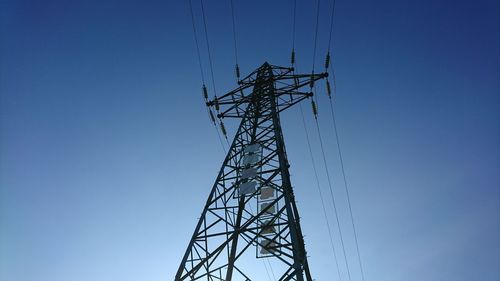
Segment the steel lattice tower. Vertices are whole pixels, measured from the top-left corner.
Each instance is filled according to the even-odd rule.
[[[263,65],[239,82],[239,87],[223,96],[207,102],[207,106],[216,108],[218,118],[240,118],[241,122],[220,170],[176,275],[175,280],[255,280],[248,266],[255,263],[255,258],[270,258],[280,265],[277,269],[278,280],[312,280],[307,260],[299,216],[290,179],[289,168],[280,121],[280,112],[312,96],[312,92],[300,92],[301,87],[314,85],[314,81],[326,77],[328,73],[295,75],[292,68],[273,66],[265,62]]]

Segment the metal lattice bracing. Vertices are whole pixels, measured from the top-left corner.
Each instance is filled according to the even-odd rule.
[[[280,280],[312,280],[307,260],[299,217],[290,180],[289,169],[281,127],[279,113],[293,105],[312,96],[311,92],[299,92],[301,88],[327,76],[327,74],[318,74],[294,75],[293,69],[273,66],[266,63],[241,81],[237,89],[206,103],[208,106],[215,107],[219,118],[240,118],[241,122],[215,182],[174,280],[256,280],[249,265],[257,263],[256,258],[273,259],[274,264],[280,264],[274,270]]]

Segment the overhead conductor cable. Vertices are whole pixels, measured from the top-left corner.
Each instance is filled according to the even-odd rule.
[[[342,278],[334,244],[333,237],[323,196],[321,189],[320,183],[316,166],[309,137],[309,132],[308,132],[303,110],[301,105],[299,102],[299,106],[302,119],[303,126],[306,137],[310,157],[314,173],[316,182],[316,186],[319,194],[323,212],[324,217],[328,232],[331,249],[332,249],[333,259],[335,263],[339,280],[342,281]],[[295,32],[296,10],[296,0],[294,0],[293,17],[293,31],[292,46],[291,63],[295,72],[295,51],[294,47],[295,41]],[[311,92],[314,85],[314,62],[313,65],[313,72],[310,78],[310,82]],[[313,97],[311,105],[313,110],[314,115],[317,116],[317,110],[316,105]],[[319,0],[318,2],[316,22],[316,25],[318,24],[319,14]],[[315,50],[316,48],[317,26],[316,26],[315,43]],[[297,84],[298,80],[293,81]],[[316,52],[314,49],[314,57]]]
[[[323,143],[318,120],[317,115],[318,114],[317,107],[316,103],[313,98],[311,103],[316,125],[320,143],[327,179],[330,193],[334,209],[335,216],[338,227],[340,240],[345,263],[348,275],[349,281],[351,281],[351,276],[346,254],[344,241],[337,209],[330,176],[329,171],[328,165],[326,159]],[[315,70],[315,65],[318,34],[319,22],[320,0],[317,3],[316,18],[315,35],[314,39],[313,62],[311,78],[310,88],[316,91],[315,84],[313,78]],[[317,95],[316,97],[315,97],[317,102]]]
[[[238,61],[238,52],[237,47],[236,32],[236,28],[234,10],[234,5],[233,0],[230,0],[231,11],[232,17],[232,26],[233,36],[234,46],[235,58],[236,66],[235,66],[237,81],[239,81],[240,77],[240,71]]]
[[[295,39],[296,21],[296,10],[297,0],[294,0],[293,5],[293,17],[292,15],[293,20],[292,27],[292,45],[291,60],[291,64],[293,68],[295,64]]]
[[[299,106],[301,114],[303,126],[305,132],[308,148],[309,153],[313,169],[315,177],[316,185],[320,197],[323,213],[327,228],[334,260],[337,269],[337,273],[340,281],[342,281],[342,279],[339,266],[334,243],[333,240],[333,236],[327,213],[325,204],[322,191],[321,190],[318,174],[312,150],[308,132],[303,111],[301,104],[299,102]]]
[[[208,92],[206,87],[204,74],[201,57],[198,38],[197,34],[192,4],[191,0],[188,1],[188,2],[190,10],[191,19],[196,48],[197,55],[200,72],[200,73],[202,80],[202,89],[203,97],[205,101],[205,104],[208,100]],[[226,154],[226,150],[224,145],[219,131],[217,127],[217,123],[215,121],[213,114],[209,108],[207,106],[207,112],[212,122],[213,123],[218,136],[219,141],[224,152]]]
[[[351,276],[346,254],[344,241],[343,239],[343,235],[338,214],[335,197],[333,191],[332,182],[331,184],[331,179],[327,162],[323,144],[322,137],[320,130],[319,122],[318,121],[317,116],[315,116],[315,121],[319,139],[321,151],[326,173],[330,194],[332,201],[336,220],[338,227],[339,232],[339,236],[343,253],[345,263],[348,275],[348,279],[351,280]]]
[[[363,281],[365,280],[363,267],[360,255],[359,245],[357,235],[357,233],[354,221],[350,196],[349,190],[347,182],[339,138],[333,106],[331,88],[329,83],[327,79],[327,90],[328,94],[333,127],[335,135],[341,168],[345,190],[347,198],[348,205],[350,217],[351,222],[353,230],[356,248],[358,261],[361,274],[362,280]],[[326,59],[325,67],[327,71],[329,66],[332,72],[333,86],[333,96],[336,97],[336,81],[335,70],[331,61],[333,61],[330,56],[330,52],[332,40],[333,29],[334,25],[335,7],[336,2],[337,1],[333,0],[331,15],[330,32],[328,46],[328,51]]]

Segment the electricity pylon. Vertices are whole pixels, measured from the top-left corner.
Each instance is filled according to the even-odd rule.
[[[175,281],[184,280],[255,280],[255,258],[267,258],[272,260],[280,280],[312,281],[306,254],[299,216],[290,179],[289,168],[280,121],[280,112],[312,96],[312,92],[299,92],[302,87],[314,85],[315,81],[326,77],[328,73],[295,75],[292,68],[273,66],[266,62],[251,74],[239,81],[239,87],[223,96],[206,102],[208,107],[215,108],[218,118],[240,118],[241,122],[227,154],[175,277]],[[225,136],[226,131],[221,120],[220,126]]]

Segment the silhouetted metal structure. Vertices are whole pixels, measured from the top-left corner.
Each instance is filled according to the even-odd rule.
[[[328,73],[295,75],[292,68],[275,66],[266,63],[246,77],[240,80],[238,88],[220,97],[206,102],[208,107],[215,108],[218,118],[240,118],[241,122],[214,184],[174,280],[252,280],[253,272],[249,272],[248,265],[255,264],[255,258],[271,258],[280,265],[275,270],[281,280],[312,280],[307,260],[299,216],[290,179],[289,168],[280,121],[280,112],[312,96],[312,92],[303,92],[299,90],[305,86],[312,88],[314,81],[326,77]],[[221,130],[226,134],[224,126],[221,120]]]

